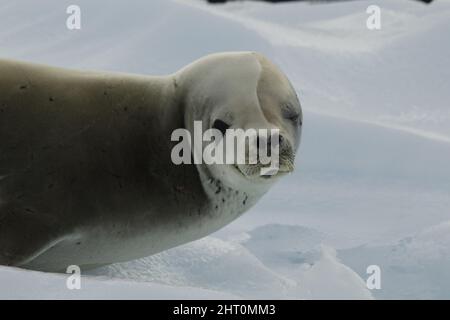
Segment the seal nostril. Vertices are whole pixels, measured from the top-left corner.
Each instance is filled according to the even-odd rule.
[[[223,121],[219,119],[218,119],[214,121],[212,128],[219,130],[222,134],[223,135],[225,135],[227,129],[229,129],[230,125],[229,125]]]

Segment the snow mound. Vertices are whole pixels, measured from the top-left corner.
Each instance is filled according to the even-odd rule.
[[[344,262],[362,275],[369,264],[377,264],[381,269],[382,288],[374,293],[375,297],[386,299],[450,299],[450,279],[449,275],[450,265],[450,220],[428,228],[414,236],[405,238],[393,245],[381,246],[366,246],[340,251],[339,255]]]
[[[271,271],[241,245],[230,243],[211,237],[207,237],[197,241],[169,250],[156,255],[129,262],[115,264],[95,270],[92,274],[108,276],[114,278],[161,283],[174,286],[188,286],[211,289],[224,290],[233,294],[245,297],[258,298],[281,297],[287,289],[295,284]]]
[[[105,276],[115,279],[123,279],[177,286],[203,288],[210,290],[219,290],[238,297],[268,299],[272,298],[297,299],[330,299],[334,298],[349,299],[368,299],[372,298],[363,281],[355,272],[341,263],[336,257],[334,248],[320,246],[320,232],[297,226],[267,225],[251,231],[245,235],[247,239],[241,244],[233,241],[227,242],[213,237],[209,237],[148,257],[129,262],[115,264],[92,271],[89,275]]]
[[[336,256],[336,251],[330,247],[323,246],[319,252],[319,259],[303,272],[299,276],[299,287],[303,288],[303,292],[304,298],[311,299],[373,299],[371,292],[367,288],[365,282],[350,268],[339,261]]]
[[[337,259],[335,250],[331,247],[322,244],[324,237],[321,233],[313,229],[300,226],[273,224],[269,224],[254,229],[248,233],[250,237],[242,244],[273,270],[296,281],[296,287],[291,289],[290,296],[305,299],[371,299],[372,297],[363,280],[352,270]]]

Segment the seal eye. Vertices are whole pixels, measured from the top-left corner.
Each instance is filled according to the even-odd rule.
[[[302,122],[300,114],[291,107],[288,105],[284,105],[282,108],[282,115],[284,119],[288,120],[297,125],[302,125]]]
[[[223,135],[225,135],[226,131],[230,126],[226,123],[219,119],[215,120],[212,127],[215,129],[219,130],[222,134]]]
[[[300,115],[301,114],[293,113],[289,113],[284,116],[285,118],[286,119],[297,125],[301,126],[302,125],[302,121]]]
[[[295,114],[291,115],[287,118],[290,120],[296,123],[297,122],[298,122],[300,117],[299,116],[298,114]]]

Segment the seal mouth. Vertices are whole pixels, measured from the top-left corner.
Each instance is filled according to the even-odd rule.
[[[280,163],[279,167],[274,174],[263,174],[261,173],[263,169],[268,169],[268,167],[261,164],[247,164],[241,165],[233,164],[234,169],[241,175],[247,179],[261,178],[265,180],[268,180],[284,176],[293,172],[295,168],[294,162],[292,158],[290,158],[285,160]]]
[[[290,146],[289,147],[283,148],[280,153],[276,162],[272,162],[269,164],[263,164],[258,161],[254,164],[246,163],[242,164],[238,164],[234,163],[232,166],[242,176],[247,179],[257,179],[268,180],[273,179],[289,174],[293,172],[295,168],[295,154]]]

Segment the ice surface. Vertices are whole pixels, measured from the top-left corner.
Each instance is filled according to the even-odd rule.
[[[167,286],[155,283],[125,281],[118,279],[111,279],[104,277],[83,277],[81,280],[81,286],[79,290],[75,289],[69,290],[66,284],[70,275],[56,274],[31,271],[8,267],[0,266],[0,299],[108,299],[220,299],[236,299],[238,298],[230,294],[197,288]]]
[[[222,230],[206,238],[147,258],[102,268],[85,274],[81,291],[70,291],[64,286],[67,276],[0,267],[0,298],[303,298],[450,298],[450,211],[450,106],[450,41],[450,2],[439,0],[428,6],[409,0],[372,0],[323,5],[292,3],[273,5],[248,1],[209,7],[201,0],[155,1],[76,1],[82,11],[82,30],[70,32],[65,26],[67,1],[0,1],[0,56],[75,68],[108,70],[152,74],[170,73],[204,54],[220,51],[252,50],[261,52],[277,63],[288,75],[298,92],[305,112],[303,138],[296,172],[277,185],[248,213]],[[382,29],[377,31],[366,29],[366,7],[374,4],[381,6]],[[382,289],[369,291],[365,286],[367,265],[380,265]]]

